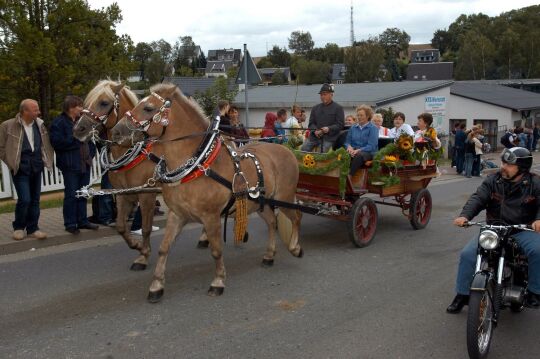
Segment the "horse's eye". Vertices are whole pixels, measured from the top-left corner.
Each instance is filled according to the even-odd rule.
[[[155,110],[154,109],[152,106],[145,106],[144,109],[145,112],[149,113]]]
[[[109,105],[109,102],[105,100],[103,100],[100,102],[100,105],[101,107],[105,107]]]

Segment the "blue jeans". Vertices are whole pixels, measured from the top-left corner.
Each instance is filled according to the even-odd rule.
[[[528,258],[528,289],[536,294],[540,294],[540,233],[527,231],[523,231],[514,235],[513,236]],[[475,273],[476,260],[478,243],[478,236],[475,236],[461,251],[456,282],[456,294],[468,295],[471,282]]]
[[[456,170],[458,174],[461,174],[463,172],[464,168],[464,161],[465,155],[464,148],[460,148],[456,147],[455,149],[456,159]]]
[[[319,148],[318,152],[323,152],[325,153],[329,151],[333,146],[335,141],[330,141],[326,140],[324,136],[322,138],[318,138],[313,136],[310,136],[305,142],[301,148],[302,151],[307,151],[311,152],[314,148],[318,146]],[[322,144],[322,150],[321,147],[321,142]]]
[[[465,152],[465,165],[464,167],[465,175],[469,177],[472,176],[473,165],[474,161],[475,154],[467,152],[466,154]]]
[[[114,221],[113,214],[113,202],[112,195],[105,195],[103,196],[98,196],[98,202],[99,210],[97,219],[100,223],[104,223]],[[108,176],[108,173],[105,173],[101,179],[101,189],[109,189],[113,188]]]
[[[28,234],[33,233],[39,229],[38,224],[40,213],[40,209],[41,177],[41,173],[30,175],[25,175],[19,173],[13,176],[13,182],[18,198],[15,210],[15,219],[12,224],[14,230],[26,230]]]
[[[89,223],[87,216],[87,202],[86,198],[76,198],[75,195],[77,190],[84,186],[89,184],[90,174],[89,170],[84,173],[72,171],[62,171],[65,189],[64,194],[63,212],[64,220],[64,225],[66,229],[84,225]]]

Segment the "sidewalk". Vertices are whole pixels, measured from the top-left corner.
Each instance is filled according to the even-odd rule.
[[[19,241],[12,240],[12,222],[14,217],[13,213],[0,214],[0,255],[8,254],[56,245],[72,243],[110,236],[118,235],[115,228],[102,226],[97,231],[89,230],[81,230],[80,235],[72,235],[64,230],[63,221],[62,208],[41,209],[40,223],[39,221],[40,229],[48,233],[48,238],[44,240],[40,240],[29,238]],[[463,176],[456,174],[456,170],[448,165],[439,168],[442,174],[440,177],[433,179],[433,182],[461,179],[466,180]],[[154,224],[164,229],[166,222],[166,215],[154,216]],[[485,159],[490,159],[498,165],[500,162],[500,152],[484,155]],[[533,152],[534,162],[533,167],[537,168],[536,173],[540,172],[540,152]],[[166,212],[167,208],[165,202],[158,196],[162,205],[161,209]],[[91,209],[89,204],[87,213],[91,214]]]
[[[14,213],[10,213],[0,214],[0,255],[12,254],[13,253],[51,246],[71,243],[116,235],[120,238],[116,231],[115,227],[104,226],[100,226],[98,230],[89,230],[83,229],[80,234],[76,235],[71,234],[65,231],[63,223],[62,207],[57,208],[41,209],[39,224],[40,229],[48,234],[48,238],[44,240],[39,240],[31,238],[26,238],[20,241],[16,241],[12,239],[13,230],[12,227],[12,222],[14,218]],[[154,225],[164,229],[166,222],[166,215],[154,216]],[[158,196],[161,203],[161,210],[166,212],[167,208],[162,198]],[[91,206],[89,203],[88,208],[88,214],[91,215]],[[128,222],[129,229],[132,222]]]

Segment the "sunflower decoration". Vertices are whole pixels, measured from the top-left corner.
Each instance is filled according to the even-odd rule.
[[[398,161],[399,159],[399,157],[395,155],[386,155],[384,158],[384,162],[387,163],[394,163]]]
[[[311,168],[315,167],[316,163],[315,159],[314,159],[313,155],[309,154],[306,154],[303,158],[303,163],[305,167]]]
[[[436,131],[433,127],[429,127],[431,128],[426,129],[424,133],[424,137],[425,137],[433,141],[435,141],[437,137],[437,135]]]
[[[408,152],[409,151],[413,148],[413,137],[407,134],[403,133],[399,137],[397,141],[397,146],[400,151]]]

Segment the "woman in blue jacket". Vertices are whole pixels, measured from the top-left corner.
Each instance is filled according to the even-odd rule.
[[[366,105],[357,106],[357,116],[358,122],[349,129],[346,141],[344,146],[352,157],[350,172],[352,176],[367,161],[372,160],[374,155],[378,149],[378,139],[379,129],[370,121],[373,114],[372,109]]]

